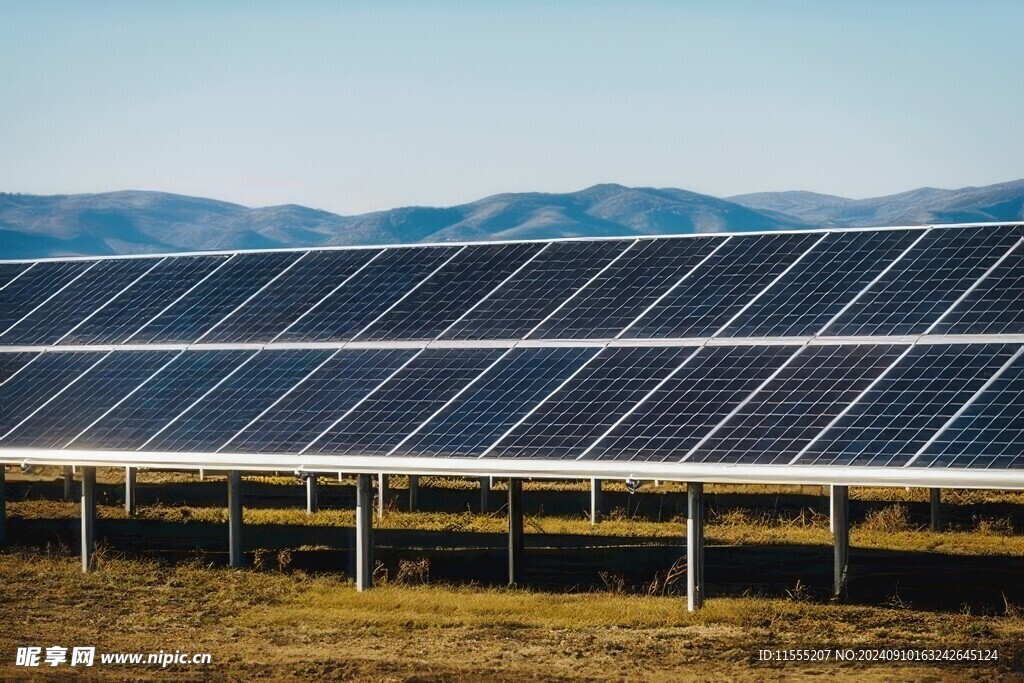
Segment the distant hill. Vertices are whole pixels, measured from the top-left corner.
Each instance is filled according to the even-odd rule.
[[[1024,219],[1024,180],[986,187],[955,190],[922,189],[888,197],[858,200],[806,192],[758,193],[722,199],[677,189],[631,188],[609,183],[566,194],[524,193],[494,195],[468,204],[445,208],[409,207],[348,217],[296,205],[251,208],[222,201],[157,192],[125,191],[97,194],[43,196],[0,193],[0,259],[86,254],[93,255],[304,246],[385,244],[438,241],[545,238],[791,229],[825,226],[882,225]]]

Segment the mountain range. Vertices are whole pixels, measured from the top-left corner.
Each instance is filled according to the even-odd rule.
[[[309,246],[383,244],[477,240],[686,233],[1024,220],[1024,179],[995,185],[950,190],[925,188],[879,198],[857,199],[799,191],[747,194],[722,198],[676,189],[634,188],[604,183],[573,193],[513,193],[490,196],[471,203],[446,208],[408,207],[353,216],[344,216],[295,204],[256,208],[216,200],[150,191],[124,191],[94,194],[58,195],[0,194],[0,258],[31,258],[68,255],[95,255]]]

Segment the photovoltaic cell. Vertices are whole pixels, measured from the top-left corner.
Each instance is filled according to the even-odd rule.
[[[350,339],[457,252],[457,247],[390,248],[329,297],[318,307],[293,325],[280,337],[280,341],[325,341]]]
[[[122,293],[64,337],[61,344],[108,344],[123,343],[143,326],[227,260],[229,256],[211,255],[207,256],[181,256],[164,258],[156,267],[126,291]],[[150,259],[137,259],[144,262]]]
[[[385,455],[416,427],[478,375],[503,353],[502,349],[426,349],[374,393],[356,407],[354,411],[313,444],[309,452],[325,454]]]
[[[801,464],[840,465],[899,466],[905,464],[994,373],[1007,362],[1018,347],[1004,344],[972,344],[968,345],[929,345],[916,347],[878,382],[838,423],[823,434],[801,457]]]
[[[99,260],[75,282],[45,303],[0,336],[0,344],[46,345],[56,343],[66,333],[134,281],[154,264],[150,259]]]
[[[897,358],[906,347],[893,345],[838,345],[834,346],[808,346],[732,417],[727,421],[689,457],[688,462],[758,464],[787,464],[833,419]]]
[[[361,340],[427,340],[435,338],[464,313],[541,249],[543,244],[501,244],[467,247],[363,333],[357,337]]]
[[[647,240],[638,243],[579,293],[568,306],[559,311],[532,334],[530,338],[555,339],[613,338],[659,297],[675,285],[696,265],[725,240],[719,237]]]
[[[1019,245],[983,281],[936,326],[934,332],[938,334],[1015,334],[1024,333],[1024,245]]]
[[[329,357],[333,350],[263,350],[186,412],[181,415],[146,446],[149,451],[209,452],[215,451]]]
[[[818,234],[796,233],[747,236],[730,240],[680,286],[674,290],[624,334],[624,338],[678,338],[711,336],[746,304],[756,296],[822,236]]]
[[[12,428],[49,400],[58,392],[80,376],[93,364],[102,358],[103,353],[85,352],[49,352],[42,355],[4,383],[0,391],[0,435],[5,434]]]
[[[921,230],[884,231],[832,233],[807,256],[724,330],[721,337],[759,337],[811,335],[817,332],[920,236]]]
[[[298,453],[334,422],[414,355],[415,351],[400,349],[340,350],[319,369],[282,398],[232,440],[218,450],[225,452],[264,453]]]
[[[478,456],[500,436],[585,362],[597,353],[598,349],[590,347],[560,348],[515,348],[468,390],[396,451],[395,455],[426,456]]]
[[[583,457],[587,459],[662,461],[674,461],[683,457],[745,398],[795,353],[797,346],[765,346],[707,347],[701,350],[645,401],[625,420]]]
[[[1013,228],[994,227],[990,228],[949,228],[935,229],[919,243],[891,270],[826,330],[825,334],[837,336],[878,335],[907,335],[924,333],[959,296],[968,290],[988,268],[1007,252],[1020,237],[1020,231]]]
[[[379,250],[360,249],[311,252],[262,293],[222,322],[204,337],[203,342],[239,343],[271,341],[380,252]]]
[[[194,342],[294,261],[302,256],[298,252],[268,252],[235,255],[216,272],[129,339],[133,343],[159,343]]]
[[[520,339],[633,243],[625,240],[609,241],[554,242],[550,244],[518,274],[443,335],[443,339]]]
[[[193,402],[199,398],[250,356],[253,352],[234,350],[193,350],[180,353],[175,360],[142,385],[140,389],[110,411],[67,446],[78,449],[134,450],[141,446]]]
[[[37,448],[61,448],[141,383],[174,357],[177,352],[159,351],[114,351],[85,373],[80,379],[24,422],[4,440],[4,445]]]
[[[95,263],[83,261],[51,262],[39,262],[32,268],[0,290],[0,334],[1,334]]]
[[[603,351],[496,445],[488,456],[535,458],[568,458],[578,456],[658,383],[696,350],[692,347],[613,347]]]
[[[0,289],[6,286],[22,273],[33,265],[30,263],[0,263]]]
[[[4,353],[0,353],[0,384],[7,382],[12,376],[35,359],[40,354],[35,352],[8,352]],[[0,409],[2,409],[2,400],[0,400]],[[0,393],[0,399],[4,396]]]
[[[950,467],[980,469],[1011,469],[1024,468],[1024,356],[1020,356],[922,455],[912,466]]]

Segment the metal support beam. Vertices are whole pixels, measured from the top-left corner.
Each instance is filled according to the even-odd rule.
[[[73,494],[74,468],[71,466],[63,466],[63,498],[65,501],[69,501],[73,499]]]
[[[361,592],[372,587],[373,573],[373,556],[372,533],[373,511],[372,500],[373,496],[371,474],[358,474],[357,478],[356,501],[356,589]]]
[[[591,479],[590,495],[590,521],[593,526],[601,521],[602,507],[602,479]]]
[[[233,568],[240,568],[244,566],[244,557],[242,547],[242,510],[241,487],[241,471],[232,469],[228,474],[228,514],[229,536],[229,566]]]
[[[509,573],[509,585],[515,585],[522,581],[523,531],[522,484],[520,479],[514,478],[509,480],[508,493],[509,537],[508,569]]]
[[[480,489],[480,512],[486,514],[490,508],[489,497],[491,486],[491,477],[487,476],[479,477]]]
[[[408,501],[408,509],[411,513],[417,511],[418,507],[419,475],[409,475],[408,480],[409,480]]]
[[[137,468],[131,467],[127,467],[125,473],[125,511],[128,516],[134,516],[136,513],[136,482]]]
[[[95,492],[96,476],[96,468],[91,466],[82,467],[81,498],[81,557],[82,571],[86,573],[93,571],[95,567],[95,534],[96,512]]]
[[[848,575],[849,547],[849,492],[847,486],[831,486],[830,515],[832,522],[832,529],[834,544],[834,571],[833,594],[836,598],[842,597],[845,592]]]
[[[378,519],[382,519],[385,511],[386,501],[389,496],[389,484],[388,475],[381,472],[378,476],[378,492],[377,496],[378,512]]]
[[[936,532],[941,531],[941,488],[929,488],[930,498],[930,527],[931,531]]]
[[[704,596],[704,516],[703,483],[688,482],[687,487],[687,497],[688,501],[687,514],[687,605],[689,612],[702,608]]]
[[[306,477],[305,483],[306,487],[306,508],[307,514],[313,514],[319,510],[319,485],[317,477],[314,473],[309,473]]]
[[[6,466],[0,464],[0,547],[5,546],[7,538],[6,513],[5,480]]]

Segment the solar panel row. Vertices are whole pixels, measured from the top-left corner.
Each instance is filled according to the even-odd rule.
[[[567,339],[879,335],[1024,333],[1024,226],[994,227],[754,235],[346,250],[0,264],[0,345],[187,343],[239,343],[402,340]]]
[[[1024,345],[966,344],[868,344],[571,347],[431,349],[275,349],[63,351],[0,354],[0,447],[207,452],[231,452],[571,459],[760,464],[907,465],[914,467],[1024,468]]]

